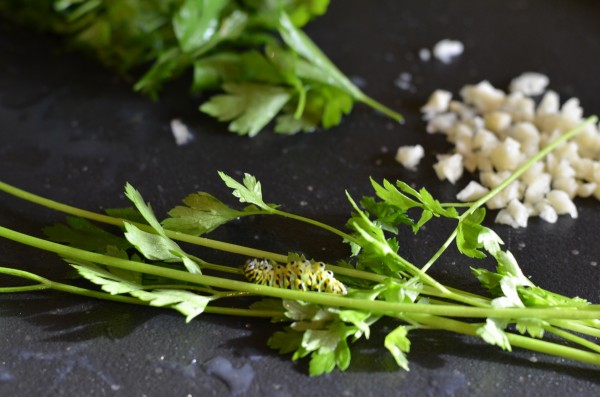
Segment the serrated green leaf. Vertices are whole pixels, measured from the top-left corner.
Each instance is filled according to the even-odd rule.
[[[317,350],[320,352],[333,352],[337,346],[339,340],[346,335],[341,333],[339,327],[333,327],[332,329],[318,330],[312,329],[308,329],[304,332],[302,340],[302,347],[308,351],[313,351]]]
[[[408,360],[405,355],[405,353],[408,353],[410,349],[410,341],[407,336],[408,331],[405,326],[399,326],[396,328],[385,337],[384,345],[390,352],[394,358],[399,367],[403,368],[404,370],[409,371]]]
[[[318,88],[320,93],[325,99],[322,115],[322,119],[321,123],[324,128],[331,128],[341,123],[343,116],[349,114],[352,109],[353,103],[352,97],[344,92],[334,87],[323,86]]]
[[[417,222],[413,227],[413,231],[416,233],[420,228],[430,220],[431,220],[434,214],[432,211],[426,210],[424,209],[419,220]]]
[[[383,230],[374,223],[368,218],[367,214],[360,210],[351,197],[347,194],[349,200],[356,211],[347,223],[348,228],[355,231],[354,238],[354,244],[360,246],[359,261],[359,266],[369,266],[375,271],[380,273],[389,274],[402,270],[402,266],[396,260],[390,260],[391,254],[395,254],[398,248],[396,239],[386,239]]]
[[[482,286],[489,290],[495,297],[501,294],[500,283],[501,278],[502,280],[502,275],[480,268],[471,268],[472,274],[478,279]]]
[[[125,235],[128,241],[135,246],[137,250],[150,260],[167,261],[180,261],[180,257],[173,253],[180,249],[178,245],[173,241],[158,234],[151,233],[144,231],[125,221],[124,225],[126,230]]]
[[[319,351],[312,354],[309,364],[309,376],[319,376],[328,373],[332,372],[336,365],[336,355],[334,351],[329,351],[323,352]]]
[[[497,268],[498,273],[504,275],[509,275],[517,280],[518,280],[518,285],[523,286],[534,286],[534,284],[524,275],[512,253],[508,251],[499,251],[495,257],[498,263]]]
[[[404,182],[400,181],[396,181],[396,186],[384,179],[382,186],[371,179],[371,183],[377,196],[385,202],[389,206],[397,208],[397,212],[404,213],[413,208],[422,208],[422,213],[419,220],[415,223],[410,223],[415,233],[427,222],[433,217],[458,218],[458,213],[455,208],[451,207],[446,208],[425,189],[423,188],[419,191],[417,191]],[[414,199],[409,197],[410,196],[414,197]]]
[[[132,282],[117,275],[109,272],[93,264],[85,264],[77,261],[69,260],[71,262],[71,266],[76,269],[79,274],[84,278],[101,287],[104,291],[114,295],[130,293],[143,288],[143,286],[137,283]]]
[[[227,94],[216,95],[202,105],[200,110],[222,121],[230,121],[229,130],[241,135],[255,136],[272,120],[291,98],[291,92],[288,88],[255,83],[227,83],[222,87]]]
[[[479,327],[476,332],[483,340],[490,344],[498,346],[504,350],[511,351],[512,349],[511,345],[505,332],[504,331],[505,325],[496,319],[490,319],[488,318],[485,324]]]
[[[500,287],[504,295],[508,300],[512,306],[504,306],[507,307],[524,307],[524,305],[520,298],[519,293],[518,295],[517,287],[522,286],[522,281],[517,278],[513,276],[504,276],[500,281]],[[494,306],[494,301],[492,301],[492,305]],[[528,283],[529,286],[529,280]]]
[[[152,228],[159,234],[164,236],[165,234],[163,229],[156,217],[150,205],[144,201],[141,195],[131,184],[127,183],[125,187],[125,194],[133,203],[141,215]]]
[[[207,305],[213,298],[204,296],[184,290],[170,289],[156,289],[151,291],[140,290],[131,291],[130,294],[142,300],[147,301],[150,305],[160,307],[169,307],[178,311],[186,316],[186,322],[190,321],[204,311]]]
[[[365,196],[361,200],[362,207],[376,218],[378,225],[384,230],[396,234],[398,233],[398,225],[403,224],[413,227],[414,223],[404,211],[395,206],[391,205],[384,201],[377,201],[372,197]]]
[[[388,204],[396,207],[405,212],[414,207],[421,207],[420,203],[410,198],[404,194],[388,181],[384,179],[383,181],[383,185],[380,185],[371,178],[371,183],[377,196]],[[414,196],[419,194],[406,184],[400,181],[397,183],[406,190],[410,192],[414,192]]]
[[[521,318],[516,321],[516,329],[522,334],[526,333],[535,338],[543,338],[545,332],[544,327],[549,324],[545,321],[540,319],[532,318]]]
[[[162,226],[167,229],[191,235],[199,235],[210,232],[219,226],[246,214],[244,212],[235,210],[230,208],[219,200],[208,193],[201,192],[189,195],[182,201],[188,206],[178,206],[168,212],[169,218],[162,221]]]
[[[478,234],[478,243],[489,253],[493,256],[496,257],[502,253],[500,245],[504,244],[502,240],[493,230],[486,227],[482,227]]]
[[[351,359],[351,353],[348,344],[347,340],[344,338],[339,340],[338,344],[334,353],[335,353],[336,365],[341,371],[345,371],[349,366]]]
[[[383,284],[386,288],[380,293],[385,301],[401,303],[414,303],[418,298],[420,293],[423,288],[423,284],[418,277],[414,277],[404,282],[400,282],[394,279],[389,279]]]
[[[488,233],[489,230],[480,224],[484,217],[485,212],[483,208],[481,208],[472,214],[463,219],[458,225],[457,229],[456,244],[460,252],[472,258],[485,258],[486,254],[479,249],[484,246],[483,241],[479,237],[481,233],[485,233],[485,236],[489,238],[492,234]]]
[[[340,310],[339,313],[339,319],[345,322],[353,324],[359,331],[358,338],[363,334],[367,340],[370,336],[370,325],[373,321],[371,313],[362,311],[352,310]]]
[[[301,346],[302,340],[302,333],[286,328],[286,331],[277,331],[269,338],[268,342],[268,346],[273,349],[278,351],[281,354],[285,354],[293,352],[297,350]]]
[[[321,309],[318,305],[313,304],[299,301],[283,300],[282,304],[285,310],[285,315],[290,319],[297,321],[309,321],[313,319]]]
[[[124,222],[126,231],[125,236],[129,242],[133,244],[147,259],[174,262],[182,262],[188,271],[195,274],[202,274],[199,265],[194,261],[172,240],[167,236],[163,228],[155,216],[149,204],[145,203],[140,193],[129,184],[127,184],[125,194],[134,204],[137,209],[151,227],[157,234],[150,233],[142,230],[130,223]]]
[[[219,171],[219,175],[221,178],[229,188],[233,189],[232,195],[238,198],[240,202],[253,204],[264,210],[271,211],[276,206],[267,204],[263,201],[261,185],[259,181],[253,176],[247,173],[244,173],[243,184],[238,182],[223,172]]]
[[[428,192],[424,187],[419,190],[418,198],[427,210],[431,211],[435,216],[442,216],[448,218],[458,218],[459,214],[455,208],[451,206],[449,207],[445,207]]]

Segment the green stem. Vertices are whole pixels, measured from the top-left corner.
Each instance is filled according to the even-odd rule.
[[[423,267],[421,270],[426,273],[429,269],[439,258],[453,242],[456,237],[458,232],[458,228],[455,228],[453,231],[443,244],[434,254]]]
[[[533,156],[516,170],[508,177],[485,195],[471,204],[468,208],[458,219],[459,223],[462,221],[495,196],[516,180],[536,162],[540,160],[566,141],[571,139],[579,133],[586,127],[597,122],[598,118],[592,115],[576,127],[566,132],[562,135],[540,150]],[[448,238],[446,241],[423,267],[422,271],[427,273],[428,270],[451,244],[454,240],[458,231],[458,226]]]
[[[15,287],[5,287],[0,289],[0,292],[21,292],[48,289],[51,289],[72,294],[80,295],[93,298],[110,300],[119,302],[128,303],[140,304],[140,300],[136,298],[119,295],[114,295],[56,282],[50,280],[33,273],[14,268],[0,267],[0,274],[21,278],[36,282],[37,284],[31,286]],[[37,288],[26,289],[29,287],[39,287]]]
[[[62,292],[98,299],[122,303],[142,305],[149,305],[149,302],[132,297],[120,295],[115,295],[107,293],[74,286],[49,280],[33,273],[14,268],[0,267],[0,274],[3,274],[30,280],[40,283],[31,286],[13,287],[8,287],[0,288],[0,293],[5,293],[28,292],[39,290],[46,290],[50,289]],[[271,318],[281,316],[283,311],[235,308],[215,306],[207,306],[204,311],[208,313],[250,317]],[[222,297],[229,297],[226,293]]]
[[[600,329],[576,322],[572,321],[564,320],[555,320],[551,321],[552,326],[553,325],[579,333],[588,335],[593,337],[600,338]]]
[[[207,286],[290,300],[304,301],[326,306],[336,306],[368,311],[385,315],[401,313],[418,313],[456,317],[477,317],[512,318],[531,317],[557,319],[600,319],[600,309],[588,310],[517,308],[498,309],[474,307],[466,307],[462,305],[448,305],[441,306],[398,303],[351,298],[320,292],[308,292],[278,288],[199,274],[192,274],[187,272],[99,254],[59,244],[0,227],[0,236],[17,242],[68,257],[128,270]]]
[[[401,123],[405,120],[402,115],[391,109],[379,102],[368,96],[364,94],[356,98],[359,101],[369,106],[396,121]]]
[[[124,220],[106,215],[85,210],[42,197],[0,181],[0,190],[19,198],[57,211],[87,219],[120,227],[122,228]],[[287,256],[243,246],[238,245],[168,230],[165,230],[167,236],[175,240],[203,246],[214,249],[242,255],[249,257],[255,257],[271,259],[280,262],[286,262]],[[154,231],[147,225],[126,221],[145,231],[152,232]]]
[[[600,365],[600,354],[566,346],[542,340],[510,333],[506,333],[507,338],[512,346],[518,347],[533,351],[596,365]],[[479,325],[467,323],[452,319],[417,314],[405,316],[416,321],[432,328],[450,331],[462,334],[474,336],[478,337],[477,332]]]
[[[123,227],[123,219],[113,217],[85,210],[42,197],[0,181],[0,190],[19,198],[57,211],[95,221],[116,226]],[[164,230],[168,237],[178,241],[207,247],[243,255],[250,257],[264,258],[283,263],[287,262],[287,256],[265,251],[195,236],[168,230]],[[325,229],[343,238],[353,241],[352,236],[318,221],[281,211],[275,209],[274,214],[302,221]],[[383,283],[384,277],[368,272],[338,267],[329,265],[329,268],[336,273]],[[206,268],[232,273],[237,273],[240,271],[220,265],[214,265],[201,261]],[[140,229],[150,232],[154,232],[148,225],[130,222]],[[420,272],[417,267],[398,257],[401,262],[406,266],[412,267],[415,271]],[[430,277],[426,275],[426,280]],[[448,291],[442,288],[443,291]]]
[[[13,293],[30,292],[42,290],[45,290],[49,288],[47,285],[43,284],[37,284],[33,285],[14,287],[0,287],[0,293]]]
[[[585,129],[588,125],[597,123],[599,119],[595,116],[591,116],[576,127],[564,133],[549,144],[540,150],[533,156],[516,170],[507,178],[484,196],[472,203],[465,213],[463,213],[459,219],[462,220],[469,216],[493,197],[517,179],[535,163],[543,158],[563,143],[571,139]]]
[[[600,353],[600,346],[586,339],[573,334],[567,331],[562,330],[551,326],[543,326],[544,330],[548,332],[552,333],[567,340],[585,347],[590,350]]]

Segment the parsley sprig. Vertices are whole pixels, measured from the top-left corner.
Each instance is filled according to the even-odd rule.
[[[161,223],[149,205],[130,184],[124,190],[135,208],[100,214],[61,204],[0,182],[0,190],[15,196],[71,215],[66,224],[46,228],[47,240],[0,227],[0,236],[58,254],[90,284],[88,288],[57,282],[17,268],[0,267],[0,273],[29,281],[24,285],[0,287],[0,292],[12,293],[50,289],[102,299],[174,309],[190,321],[205,312],[270,318],[287,324],[276,330],[267,344],[282,354],[291,354],[293,360],[308,358],[310,375],[317,375],[350,367],[352,342],[369,336],[385,317],[398,323],[384,338],[384,345],[401,368],[409,370],[410,334],[428,329],[438,329],[479,338],[508,351],[516,347],[600,366],[600,307],[581,298],[571,298],[547,290],[525,277],[514,255],[503,247],[502,241],[494,231],[482,224],[486,213],[482,205],[543,156],[598,119],[593,117],[547,146],[484,198],[466,206],[440,202],[424,189],[416,190],[403,182],[371,181],[375,195],[357,202],[348,195],[353,211],[345,232],[315,220],[286,212],[264,200],[260,181],[246,173],[241,182],[221,172],[219,176],[245,208],[234,209],[208,193],[196,193],[184,199],[185,206],[176,206]],[[332,232],[349,244],[350,260],[326,266],[347,284],[348,295],[285,289],[243,281],[240,264],[214,264],[197,257],[183,247],[184,242],[282,263],[303,258],[296,253],[278,254],[210,239],[203,235],[228,222],[243,216],[275,216],[288,218]],[[418,233],[437,217],[455,221],[457,226],[433,257],[421,267],[402,256],[397,234],[401,226]],[[439,266],[445,250],[454,244],[464,256],[474,275],[489,292],[488,296],[474,294],[445,284],[427,273],[432,266]],[[495,271],[479,268],[471,263],[487,256],[497,261]],[[257,297],[249,307],[244,307],[236,297]],[[116,234],[102,227],[101,223],[120,227]]]
[[[104,0],[36,0],[25,3],[19,0],[8,0],[0,3],[0,14],[31,26],[67,36],[75,47],[82,49],[124,74],[140,76],[140,69],[146,69],[134,85],[135,89],[156,99],[165,83],[187,73],[192,73],[191,91],[196,94],[218,92],[199,106],[201,111],[222,121],[229,122],[229,130],[240,135],[255,136],[274,120],[274,132],[292,134],[337,126],[352,109],[355,102],[363,103],[397,121],[402,121],[402,116],[368,96],[338,69],[335,65],[301,29],[304,25],[327,10],[329,0],[130,0],[126,1]]]

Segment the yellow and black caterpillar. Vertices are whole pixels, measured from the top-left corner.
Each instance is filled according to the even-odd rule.
[[[243,268],[244,274],[248,281],[258,284],[281,288],[308,291],[326,292],[343,295],[347,293],[346,286],[341,282],[335,278],[333,272],[326,270],[324,262],[311,262],[307,260],[297,261],[293,260],[284,265],[279,264],[263,259],[250,259],[245,264]]]

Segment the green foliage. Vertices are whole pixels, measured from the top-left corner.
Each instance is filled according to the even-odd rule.
[[[253,176],[245,172],[242,183],[238,182],[223,172],[218,172],[221,178],[229,188],[233,189],[232,195],[238,198],[240,202],[252,204],[270,213],[276,206],[271,204],[267,204],[263,201],[261,183]]]
[[[377,210],[376,215],[385,215],[381,222],[388,225],[391,220],[393,222],[390,226],[394,227],[401,223],[406,223],[411,225],[415,233],[433,217],[458,218],[458,211],[453,207],[445,207],[437,200],[424,188],[419,191],[417,191],[402,181],[397,181],[396,186],[384,179],[382,186],[371,178],[371,183],[377,196],[382,200],[384,204],[379,204],[379,209],[374,202],[366,201],[370,207]],[[421,214],[419,220],[415,222],[408,215],[408,211],[414,208],[421,209]],[[391,218],[395,212],[395,217]]]
[[[240,135],[254,136],[264,128],[290,99],[291,95],[287,89],[281,87],[252,83],[246,83],[238,84],[230,83],[222,86],[226,94],[214,96],[200,107],[200,110],[222,121],[230,121],[229,130]]]
[[[151,227],[154,233],[147,232],[130,223],[124,222],[126,230],[125,236],[129,242],[135,246],[147,259],[171,262],[182,262],[183,264],[190,273],[201,274],[200,266],[192,259],[172,240],[167,236],[163,228],[155,216],[149,204],[145,203],[140,193],[128,183],[125,188],[125,194],[133,203],[137,209]]]
[[[495,232],[481,224],[485,217],[485,210],[481,208],[464,218],[459,224],[457,229],[456,244],[460,252],[472,258],[486,258],[485,254],[480,248],[484,248],[495,257],[500,251],[500,245],[504,243]]]
[[[285,313],[288,318],[293,320],[292,324],[283,331],[277,331],[269,340],[268,345],[282,354],[293,353],[292,358],[296,360],[310,355],[309,372],[310,376],[316,376],[331,372],[337,367],[341,370],[347,369],[350,363],[351,355],[347,339],[351,337],[356,340],[363,336],[368,339],[370,325],[377,320],[378,316],[373,317],[368,313],[362,311],[342,310],[300,302],[284,301]]]
[[[66,224],[59,224],[43,228],[45,235],[52,241],[58,242],[89,251],[100,253],[105,253],[108,247],[115,247],[121,250],[125,250],[133,246],[124,237],[118,236],[108,232],[102,228],[85,219],[77,217],[67,217]]]
[[[240,217],[250,215],[256,214],[261,212],[258,208],[252,205],[245,208],[241,211],[232,209],[210,194],[203,192],[199,192],[187,196],[183,201],[186,206],[177,206],[168,212],[169,218],[162,221],[162,226],[167,229],[193,235],[199,235],[210,232],[219,226]]]
[[[330,0],[282,0],[272,1],[238,0],[36,0],[27,2],[8,0],[0,3],[0,14],[24,24],[43,30],[65,35],[73,46],[82,49],[123,74],[148,68],[135,84],[134,89],[157,98],[164,84],[180,76],[189,70],[193,71],[192,92],[224,91],[213,96],[201,106],[200,110],[220,120],[229,122],[229,130],[240,135],[254,136],[276,119],[275,132],[289,134],[337,126],[351,110],[355,101],[363,102],[400,121],[401,116],[366,96],[340,71],[300,28],[314,18],[326,12]]]
[[[261,183],[252,175],[244,174],[241,183],[220,171],[219,176],[237,199],[248,206],[240,210],[232,209],[208,193],[201,192],[187,196],[183,206],[175,207],[161,225],[150,206],[130,184],[124,190],[136,209],[117,212],[124,218],[141,218],[142,222],[124,221],[125,237],[115,236],[81,218],[69,218],[66,225],[47,228],[48,235],[66,245],[53,243],[0,227],[0,236],[58,253],[86,279],[99,287],[99,291],[51,282],[37,275],[11,268],[0,267],[0,274],[27,279],[34,284],[17,287],[0,287],[0,292],[20,292],[47,288],[107,299],[119,298],[180,311],[189,321],[205,311],[271,317],[273,322],[286,322],[284,329],[276,330],[268,342],[270,347],[297,360],[308,358],[310,376],[348,369],[351,359],[350,343],[369,336],[380,319],[386,318],[386,326],[392,325],[383,343],[401,369],[409,370],[407,354],[412,346],[408,334],[425,328],[443,330],[479,337],[486,342],[508,351],[518,347],[600,365],[600,346],[589,338],[600,337],[600,310],[583,299],[566,297],[537,286],[524,274],[512,253],[503,249],[503,243],[497,234],[483,225],[485,213],[478,203],[466,208],[440,202],[424,189],[416,190],[402,182],[372,183],[376,198],[364,197],[360,206],[347,194],[353,212],[347,223],[349,234],[317,221],[281,211],[264,201]],[[350,280],[347,295],[287,289],[278,284],[260,285],[240,281],[243,270],[235,267],[207,263],[186,253],[173,239],[181,236],[178,232],[193,234],[205,233],[228,221],[248,215],[277,215],[322,228],[342,238],[350,245],[351,257],[338,262],[338,266],[327,265],[326,270]],[[483,296],[444,285],[426,272],[432,265],[443,266],[443,261],[438,261],[454,240],[467,263],[488,256],[496,260],[496,271],[472,267],[473,274],[488,291],[490,296]],[[412,232],[422,232],[424,224],[437,218],[456,222],[456,227],[438,251],[421,268],[400,255],[400,241],[404,250],[412,242],[399,240],[401,226]],[[183,240],[204,246],[260,258],[273,266],[280,266],[274,274],[283,277],[295,268],[279,265],[292,260],[306,260],[302,253],[282,255],[188,235]],[[248,300],[240,300],[243,308],[234,304],[211,306],[213,300],[258,297],[247,309]],[[77,209],[71,213],[83,214],[92,219],[119,225],[120,221]],[[33,196],[0,182],[0,190],[29,198]],[[226,277],[200,275],[200,264],[213,272],[226,272]],[[549,332],[561,342],[533,340],[544,337]],[[413,211],[421,212],[416,221],[408,215]],[[564,340],[579,347],[566,346]],[[257,7],[267,3],[252,2]]]
[[[186,316],[186,322],[188,322],[198,315],[202,313],[212,298],[181,289],[153,289],[149,290],[140,283],[140,280],[132,279],[123,277],[123,274],[116,274],[112,271],[108,270],[104,270],[96,266],[89,264],[81,264],[77,265],[72,265],[78,272],[81,276],[98,285],[105,291],[111,294],[129,294],[148,303],[153,306],[171,308],[178,311]]]
[[[402,368],[407,371],[409,370],[408,365],[408,361],[405,354],[409,352],[410,348],[410,341],[407,336],[408,332],[406,326],[399,326],[396,328],[385,337],[384,345],[390,352],[394,358],[398,366]]]
[[[488,318],[484,325],[483,325],[477,329],[477,334],[485,341],[490,344],[498,346],[504,350],[511,351],[512,349],[510,342],[504,330],[507,324],[496,319]]]

